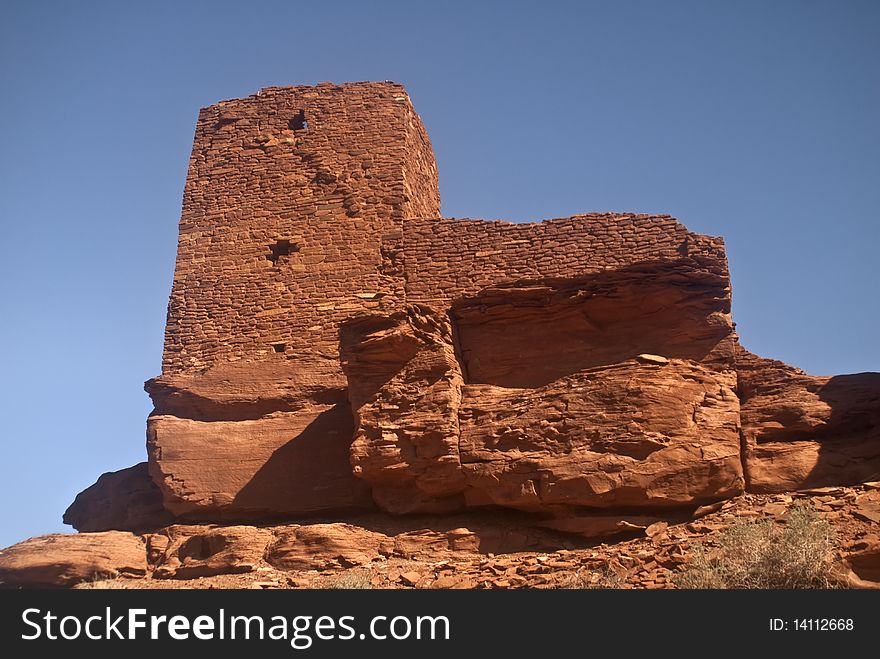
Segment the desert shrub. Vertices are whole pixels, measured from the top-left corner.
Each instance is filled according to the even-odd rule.
[[[694,546],[689,564],[673,576],[673,582],[678,588],[697,589],[737,588],[742,589],[803,589],[831,587],[831,553],[836,543],[830,524],[809,506],[797,505],[791,508],[785,522],[781,524],[769,519],[739,521],[721,532],[717,541],[718,549],[710,552],[702,545]]]
[[[75,589],[97,589],[101,590],[110,589],[126,589],[126,584],[127,580],[118,575],[102,574],[95,574],[92,578],[79,582],[72,587]]]
[[[603,569],[594,572],[578,570],[575,572],[571,573],[561,580],[559,587],[566,589],[622,589],[627,587],[627,582],[625,576],[620,574],[606,565]]]
[[[329,578],[321,584],[321,588],[326,589],[341,589],[345,590],[360,589],[373,589],[368,576],[362,574],[352,573],[345,573],[338,576]]]

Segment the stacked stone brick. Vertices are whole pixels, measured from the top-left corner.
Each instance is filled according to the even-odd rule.
[[[428,137],[402,86],[389,83],[366,83],[267,89],[247,99],[222,102],[200,112],[185,190],[176,269],[168,313],[163,373],[201,369],[223,361],[261,358],[276,350],[293,354],[302,349],[334,352],[338,322],[357,312],[378,309],[398,285],[382,272],[382,236],[398,227],[405,217],[438,217],[439,205],[436,170]]]

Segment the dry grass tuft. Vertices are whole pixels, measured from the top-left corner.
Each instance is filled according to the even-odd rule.
[[[606,565],[601,571],[585,571],[579,570],[570,574],[560,583],[559,588],[570,589],[622,589],[627,588],[627,582],[625,576]]]
[[[356,573],[347,572],[338,576],[329,578],[322,583],[320,587],[324,589],[341,589],[345,590],[364,589],[372,589],[373,587],[368,576]]]
[[[118,575],[104,574],[96,574],[90,579],[78,583],[73,586],[74,589],[126,589],[126,582],[127,580]]]
[[[673,575],[673,583],[680,589],[815,589],[832,587],[831,570],[831,555],[836,543],[830,523],[809,506],[797,505],[791,508],[783,525],[768,519],[736,523],[719,534],[718,550],[710,552],[702,545],[694,546],[689,565]]]

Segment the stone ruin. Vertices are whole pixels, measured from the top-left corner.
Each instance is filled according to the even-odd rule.
[[[266,89],[245,99],[222,102],[200,111],[184,195],[176,269],[168,311],[162,374],[145,385],[156,407],[148,419],[148,464],[124,475],[133,502],[121,500],[105,475],[107,493],[87,491],[67,514],[78,529],[143,527],[160,509],[179,519],[206,521],[251,520],[379,508],[390,513],[447,512],[489,505],[568,516],[584,509],[607,510],[697,505],[741,494],[856,482],[880,474],[880,374],[816,378],[740,348],[731,315],[730,278],[722,239],[694,234],[668,215],[589,214],[528,224],[440,218],[437,170],[429,138],[403,86],[387,82]],[[96,495],[120,511],[94,510]],[[160,497],[146,505],[154,484]]]
[[[221,102],[200,111],[184,194],[175,275],[168,309],[162,374],[145,384],[155,406],[147,421],[148,463],[105,475],[76,498],[63,519],[81,531],[152,530],[173,523],[259,523],[315,517],[349,519],[365,513],[453,515],[465,511],[510,509],[564,533],[594,534],[598,515],[617,531],[625,517],[691,508],[750,492],[772,493],[833,484],[852,484],[880,477],[880,373],[818,378],[740,347],[731,314],[731,287],[723,239],[691,233],[671,216],[595,213],[525,224],[440,217],[437,169],[427,132],[401,84],[369,83],[267,88],[248,98]]]

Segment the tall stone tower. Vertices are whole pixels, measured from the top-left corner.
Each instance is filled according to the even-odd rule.
[[[440,216],[436,166],[429,138],[403,87],[395,83],[367,83],[269,88],[245,99],[222,102],[200,111],[184,194],[175,277],[168,310],[162,375],[146,385],[156,406],[147,426],[152,475],[162,488],[166,506],[174,513],[195,516],[208,509],[212,517],[303,512],[369,505],[363,484],[352,476],[347,456],[353,426],[338,357],[338,322],[359,312],[390,311],[402,299],[403,273],[383,259],[382,244],[399,239],[404,218]]]
[[[400,286],[395,272],[380,272],[382,236],[401,232],[401,221],[408,217],[439,218],[440,208],[436,167],[429,139],[403,87],[393,83],[359,83],[266,89],[248,98],[223,102],[200,111],[185,190],[174,284],[169,306],[163,366],[163,374],[180,373],[237,360],[260,360],[277,351],[293,358],[300,348],[336,350],[336,322],[356,311],[380,308],[384,297]]]

